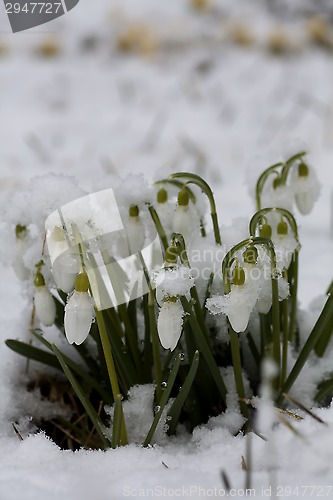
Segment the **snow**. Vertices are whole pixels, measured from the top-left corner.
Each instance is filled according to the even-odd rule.
[[[333,60],[330,52],[311,46],[300,15],[291,22],[274,19],[258,0],[210,0],[211,10],[198,14],[186,0],[170,0],[158,3],[154,0],[81,0],[72,12],[48,26],[12,36],[1,3],[0,10],[1,43],[9,50],[0,60],[0,98],[2,126],[0,140],[0,201],[2,218],[28,225],[35,244],[23,261],[30,268],[41,251],[41,233],[46,216],[62,204],[97,190],[113,187],[120,207],[152,199],[154,193],[140,174],[149,179],[163,178],[177,170],[195,171],[211,183],[216,199],[223,241],[227,247],[247,236],[247,222],[254,209],[254,181],[261,170],[299,149],[299,138],[309,152],[323,190],[310,216],[297,215],[300,233],[300,320],[303,343],[323,305],[323,295],[332,278],[333,223],[332,188],[333,108],[332,94]],[[216,487],[222,497],[222,469],[241,498],[246,476],[240,461],[246,453],[246,439],[229,431],[238,428],[239,413],[232,411],[195,430],[192,437],[181,431],[179,439],[165,437],[162,431],[157,434],[157,444],[147,450],[135,444],[113,451],[62,451],[43,434],[34,434],[30,416],[53,415],[53,405],[40,399],[38,391],[26,392],[26,362],[2,344],[6,338],[29,339],[29,289],[22,292],[22,285],[8,264],[12,258],[13,237],[1,226],[1,257],[1,325],[0,499],[7,500],[111,499],[140,496],[180,496],[203,497]],[[294,490],[280,490],[281,496],[301,496],[309,499],[322,494],[319,488],[332,485],[333,407],[313,410],[329,425],[323,425],[303,413],[304,421],[291,421],[301,438],[281,424],[274,430],[275,454],[273,464],[276,485]],[[267,467],[266,443],[259,437],[252,435],[252,486],[258,499],[268,495],[273,473]],[[125,409],[134,441],[147,432],[149,387],[135,388]],[[319,373],[332,371],[329,358],[318,367],[314,359],[295,386],[295,397],[307,404],[312,398]],[[284,56],[272,56],[265,45],[270,29],[284,22],[286,33],[298,47]],[[255,40],[253,47],[236,47],[229,39],[225,27],[238,23],[250,28]],[[146,41],[129,54],[120,54],[116,47],[118,38],[138,25]],[[36,53],[42,42],[52,38],[61,50],[55,59],[43,58]],[[127,185],[126,195],[119,198],[119,175]],[[22,443],[11,426],[13,421],[24,438]],[[323,497],[333,498],[333,490],[323,490]],[[37,372],[42,368],[32,362],[31,369]],[[296,12],[300,1],[289,3]],[[168,187],[171,199],[178,192]],[[211,258],[217,268],[216,252]],[[45,189],[45,178],[52,189]]]

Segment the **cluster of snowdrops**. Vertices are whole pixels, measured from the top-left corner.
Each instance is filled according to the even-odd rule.
[[[33,297],[29,342],[8,339],[7,345],[20,354],[63,371],[90,421],[89,433],[96,433],[96,447],[105,448],[128,444],[128,437],[124,402],[131,398],[131,388],[147,384],[152,387],[151,418],[141,442],[146,446],[152,442],[159,424],[169,436],[185,428],[190,431],[213,416],[231,411],[231,394],[236,394],[235,412],[238,430],[250,431],[253,427],[254,411],[248,399],[260,393],[262,361],[270,358],[275,365],[276,373],[271,381],[274,403],[283,408],[287,403],[285,395],[292,387],[312,351],[323,357],[332,332],[328,320],[332,315],[331,293],[314,329],[305,343],[300,337],[297,316],[298,255],[300,248],[294,209],[304,215],[310,212],[319,194],[319,185],[315,171],[309,164],[305,152],[301,152],[266,169],[258,179],[255,196],[257,208],[246,229],[239,229],[240,241],[224,241],[211,188],[200,176],[186,172],[175,173],[149,187],[140,176],[125,180],[114,190],[123,230],[107,234],[99,228],[110,216],[107,203],[91,214],[80,213],[75,220],[59,218],[55,223],[43,225],[51,212],[90,195],[75,187],[73,179],[56,176],[48,180],[35,178],[28,189],[15,195],[29,203],[29,209],[7,214],[8,226],[13,235],[13,265],[18,276],[24,281],[28,297]],[[54,325],[72,346],[60,346],[48,340],[48,330]],[[68,420],[70,431],[82,439],[83,429]],[[141,266],[141,274],[129,270],[127,259],[136,256],[136,270]],[[332,381],[326,381],[324,396],[333,393]],[[80,355],[80,362],[71,355],[73,347]],[[109,410],[104,415],[98,409],[102,405]],[[90,237],[82,237],[87,227]],[[148,245],[156,238],[158,245]],[[211,220],[207,219],[207,205]]]

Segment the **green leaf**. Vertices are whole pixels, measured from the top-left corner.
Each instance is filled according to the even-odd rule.
[[[114,406],[114,418],[113,422],[112,443],[112,448],[116,448],[120,446],[121,442],[121,427],[123,415],[122,402],[122,397],[120,394],[116,396]]]
[[[206,362],[208,368],[214,380],[219,391],[221,397],[224,403],[225,403],[227,391],[220,372],[213,355],[210,347],[206,340],[189,303],[185,297],[181,297],[181,302],[183,306],[185,313],[187,313],[189,322],[199,350],[204,358]]]
[[[96,430],[100,437],[103,444],[104,448],[110,447],[111,443],[109,439],[105,433],[103,424],[100,418],[89,400],[83,390],[79,383],[71,371],[64,357],[57,347],[52,343],[52,349],[56,356],[62,368],[73,388],[75,392],[82,404],[85,410],[92,422]]]
[[[57,359],[54,355],[47,352],[43,350],[26,343],[16,340],[9,340],[11,339],[5,341],[6,345],[15,352],[31,360],[37,361],[44,364],[52,367],[61,370],[61,368]]]
[[[277,401],[277,405],[280,405],[283,399],[282,393],[289,393],[291,388],[304,366],[318,341],[327,329],[333,322],[333,295],[330,295],[327,300],[325,305],[314,327],[302,349],[286,381],[283,386],[279,397]]]
[[[145,440],[143,444],[144,447],[147,447],[150,443],[155,431],[160,419],[165,406],[169,399],[173,385],[174,385],[181,362],[182,356],[180,353],[176,358],[175,363],[174,363],[168,379],[166,387],[163,392],[159,404],[157,412],[156,410],[155,416],[149,431]]]
[[[180,414],[183,406],[188,396],[198,369],[199,363],[199,351],[195,351],[191,367],[181,389],[178,394],[175,400],[168,413],[168,417],[170,417],[169,424],[168,434],[170,435],[175,433],[176,427],[178,423]]]
[[[100,395],[103,400],[107,403],[112,404],[113,400],[111,396],[101,385],[100,380],[95,378],[85,371],[82,367],[67,356],[65,354],[61,353],[65,361],[85,382],[89,387],[95,389]],[[31,330],[32,334],[51,351],[53,352],[52,345],[41,335],[35,330]],[[58,368],[61,368],[58,362]],[[55,357],[51,353],[50,356]]]

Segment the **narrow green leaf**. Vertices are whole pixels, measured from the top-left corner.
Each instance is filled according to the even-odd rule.
[[[216,384],[223,402],[225,403],[227,391],[220,372],[213,355],[210,347],[205,338],[189,303],[185,297],[181,297],[181,300],[184,310],[188,315],[188,319],[199,350],[202,354],[207,364],[209,370]]]
[[[116,448],[120,446],[121,438],[121,427],[123,415],[122,404],[122,397],[120,394],[116,396],[114,404],[114,418],[113,422],[112,441],[112,448]]]
[[[85,371],[85,369],[71,359],[60,351],[66,363],[82,378],[89,387],[95,389],[100,395],[103,400],[107,403],[112,404],[113,400],[108,392],[102,387],[100,383],[99,378],[95,378]],[[35,330],[31,330],[31,333],[44,345],[53,353],[52,345],[41,335]],[[59,369],[61,367],[57,361]],[[50,356],[55,357],[51,353]]]
[[[17,340],[13,340],[7,339],[5,342],[8,347],[15,352],[31,360],[37,361],[39,362],[57,369],[61,369],[61,368],[57,359],[55,356],[43,350],[26,343]]]
[[[180,353],[176,358],[175,362],[173,366],[168,379],[167,384],[162,394],[157,411],[156,410],[155,416],[149,431],[145,440],[143,444],[144,447],[147,447],[150,443],[155,431],[160,419],[165,406],[169,399],[173,385],[174,385],[181,362],[182,357]]]
[[[55,344],[52,344],[52,349],[56,356],[64,372],[78,397],[86,411],[102,441],[104,447],[106,448],[110,447],[111,443],[109,439],[105,433],[103,424],[100,418],[89,400],[86,396],[82,388],[74,376],[66,362],[64,357],[58,349]]]
[[[286,381],[283,386],[279,397],[277,401],[279,407],[283,399],[282,393],[288,393],[297,378],[319,339],[333,321],[333,295],[330,295],[327,300],[325,305],[314,327],[302,349]]]
[[[182,408],[188,396],[194,380],[196,375],[199,364],[199,357],[200,359],[199,351],[195,351],[191,367],[181,389],[178,394],[175,400],[168,413],[169,420],[168,425],[169,425],[168,434],[174,434],[178,423]]]

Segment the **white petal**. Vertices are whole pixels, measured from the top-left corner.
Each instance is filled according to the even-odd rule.
[[[183,319],[184,312],[181,305],[178,301],[176,302],[164,302],[159,314],[157,328],[158,326],[158,332],[161,344],[166,349],[174,350],[182,333]]]
[[[182,234],[184,238],[186,246],[190,244],[193,238],[193,229],[194,231],[193,223],[193,219],[192,214],[188,206],[178,206],[174,214],[172,228],[173,226],[173,232]]]
[[[299,211],[302,215],[306,215],[311,212],[320,192],[320,185],[315,171],[313,168],[309,168],[309,172],[308,176],[304,177],[298,175],[297,168],[293,173],[292,181],[292,185],[295,195],[295,199],[297,207]]]
[[[139,217],[129,217],[129,221],[126,230],[128,241],[129,249],[131,255],[135,254],[143,249],[144,244],[145,240],[145,229],[144,225]]]
[[[249,320],[252,309],[248,307],[248,306],[244,304],[245,305],[238,307],[240,308],[235,308],[231,311],[230,311],[228,316],[230,323],[232,327],[235,332],[241,332],[245,331],[248,325]]]
[[[75,291],[68,301],[65,307],[65,314],[64,321],[65,331],[67,339],[70,344],[74,343],[78,345],[82,344],[87,337],[89,333],[93,319],[93,311],[91,301],[88,293]]]
[[[60,255],[55,261],[52,269],[55,281],[59,289],[69,294],[74,288],[77,274],[80,272],[80,266],[79,257],[67,252]]]
[[[51,294],[46,286],[40,286],[35,288],[34,302],[36,313],[39,319],[44,326],[49,326],[53,325],[55,320],[56,314],[56,306],[55,301]]]
[[[243,332],[247,327],[249,321],[250,315],[254,305],[254,299],[253,294],[249,293],[251,288],[245,287],[240,287],[236,285],[231,285],[231,288],[228,314],[227,314],[231,325],[235,332]]]

